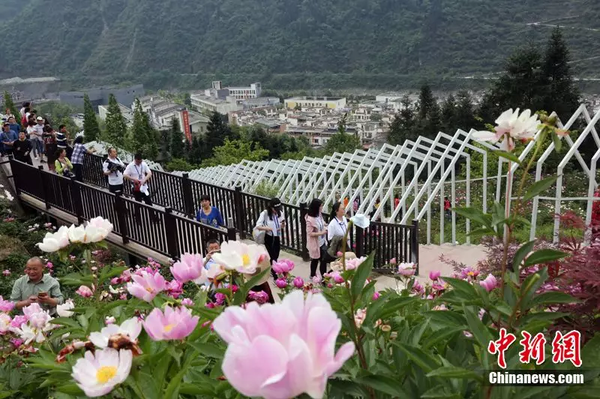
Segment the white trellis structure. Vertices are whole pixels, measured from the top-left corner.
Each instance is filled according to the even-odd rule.
[[[278,188],[278,197],[284,202],[294,205],[310,202],[314,198],[321,198],[327,211],[336,200],[348,198],[347,212],[354,213],[354,201],[358,200],[357,213],[370,213],[374,218],[390,223],[409,224],[411,219],[426,220],[426,243],[432,243],[432,213],[439,213],[439,226],[434,226],[440,243],[447,242],[444,236],[446,223],[451,225],[451,243],[457,243],[457,215],[453,213],[447,222],[444,213],[444,196],[457,206],[472,206],[473,185],[481,185],[481,201],[476,202],[487,212],[488,201],[499,201],[505,193],[506,161],[500,158],[494,170],[488,171],[488,151],[498,148],[487,143],[475,142],[472,138],[473,131],[457,130],[454,136],[441,132],[432,140],[421,136],[415,141],[407,140],[400,146],[383,145],[380,149],[358,150],[352,153],[338,153],[322,158],[305,157],[301,160],[244,161],[238,164],[198,169],[189,173],[190,178],[218,186],[230,188],[241,187],[243,192],[253,193],[262,182]],[[587,201],[585,217],[588,226],[592,220],[592,205],[597,187],[597,162],[600,157],[600,139],[595,127],[600,117],[600,112],[591,117],[585,105],[581,106],[563,127],[568,130],[579,120],[587,125],[574,142],[568,135],[562,140],[567,144],[556,172],[559,176],[553,196],[539,196],[534,199],[530,233],[532,240],[536,235],[538,207],[541,201],[553,201],[555,214],[560,214],[561,206],[568,201]],[[589,181],[587,195],[576,197],[562,197],[563,186],[570,183],[563,180],[562,171],[574,157]],[[591,135],[598,149],[587,165],[579,151],[585,139]],[[541,180],[544,163],[555,150],[552,143],[539,157],[535,171],[535,181]],[[483,169],[480,177],[471,178],[471,156],[480,153],[483,160]],[[530,142],[520,156],[522,161],[533,151],[536,142]],[[464,222],[465,243],[469,244],[470,222]],[[559,219],[554,220],[554,241],[559,237]],[[459,165],[464,171],[464,178],[457,178]],[[493,192],[488,194],[488,183],[492,183]],[[520,165],[513,163],[513,173]]]

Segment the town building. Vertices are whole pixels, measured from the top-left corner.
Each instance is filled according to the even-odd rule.
[[[223,99],[204,95],[206,94],[191,94],[190,99],[193,107],[194,107],[199,111],[208,114],[215,112],[215,111],[223,115],[227,115],[231,112],[239,111],[243,108],[242,105],[238,104],[236,100],[229,97]]]
[[[340,110],[346,107],[346,98],[336,97],[305,97],[293,97],[285,100],[284,103],[286,108],[292,108],[290,109],[301,108],[303,109],[308,108],[326,108],[331,109]]]
[[[57,100],[75,107],[83,107],[84,101],[84,95],[87,94],[93,107],[97,112],[100,105],[107,105],[110,94],[114,95],[118,103],[123,104],[132,104],[136,97],[144,96],[145,92],[144,87],[142,84],[123,88],[98,88],[86,89],[81,91],[65,92],[59,92]]]
[[[125,118],[126,124],[129,128],[133,123],[133,113],[131,109],[121,104],[118,104],[122,115]],[[99,117],[103,120],[106,120],[106,118],[108,114],[108,106],[106,105],[102,105],[98,106],[98,113]]]

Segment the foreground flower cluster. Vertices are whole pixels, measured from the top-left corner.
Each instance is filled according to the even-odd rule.
[[[79,226],[71,225],[70,227],[62,226],[54,233],[48,232],[41,243],[37,245],[41,250],[48,253],[55,252],[72,244],[87,244],[98,243],[104,240],[113,229],[113,225],[107,220],[101,217],[97,217],[92,219],[84,225]]]

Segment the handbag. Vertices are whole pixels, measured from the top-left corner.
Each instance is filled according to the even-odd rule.
[[[254,240],[256,244],[263,245],[265,241],[265,234],[266,232],[262,230],[259,230],[255,227],[252,234]],[[267,226],[265,218],[266,220],[265,212],[262,212],[260,217],[262,221],[262,226]]]

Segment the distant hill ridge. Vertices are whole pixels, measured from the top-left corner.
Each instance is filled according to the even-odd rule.
[[[570,47],[577,75],[594,76],[596,60],[585,60],[600,52],[600,2],[596,0],[415,0],[36,0],[2,0],[0,9],[5,11],[0,29],[0,78],[40,76],[74,76],[107,77],[121,75],[142,76],[154,73],[189,74],[255,74],[267,81],[274,74],[338,74],[346,79],[362,74],[389,75],[469,76],[500,71],[505,59],[517,46],[528,42],[545,43],[552,27],[557,24],[565,25],[564,35]]]

